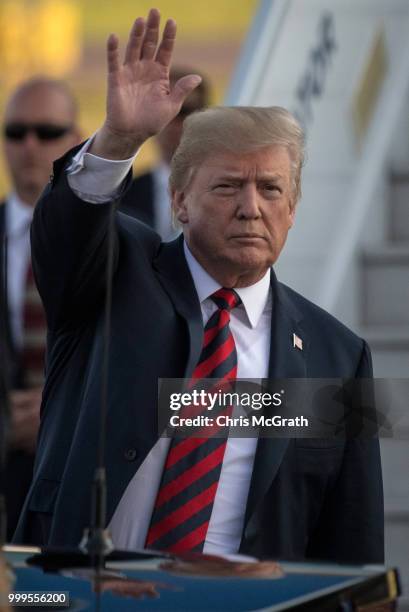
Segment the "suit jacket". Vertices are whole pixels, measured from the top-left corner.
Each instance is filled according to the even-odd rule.
[[[1,302],[0,315],[0,342],[2,346],[2,383],[8,389],[24,389],[24,372],[19,353],[16,348],[11,329],[11,320],[8,305],[6,280],[7,264],[6,222],[5,218],[6,202],[1,202],[0,207],[0,298]],[[8,452],[6,458],[6,469],[4,483],[6,498],[7,522],[7,539],[11,540],[16,527],[25,498],[28,492],[32,477],[34,460],[34,454],[21,450],[14,449]]]
[[[119,203],[118,210],[143,222],[152,228],[156,228],[156,214],[154,200],[154,180],[152,172],[148,172],[133,179],[126,192]]]
[[[45,304],[49,328],[47,374],[34,479],[15,538],[19,542],[77,545],[90,518],[90,493],[94,470],[98,437],[104,324],[103,319],[110,205],[85,204],[70,190],[63,170],[67,157],[55,164],[54,178],[36,208],[32,229],[33,260],[38,285]],[[116,211],[113,256],[113,294],[109,356],[107,435],[105,453],[108,486],[107,524],[132,477],[158,438],[156,409],[158,377],[175,378],[190,377],[197,362],[202,348],[203,326],[199,301],[184,256],[182,239],[164,244],[150,228]],[[380,562],[383,558],[383,522],[382,489],[378,440],[360,439],[343,441],[294,439],[260,439],[257,448],[240,549],[242,553],[288,559],[314,558],[353,562]],[[371,375],[370,353],[365,343],[327,313],[277,281],[272,274],[273,305],[269,374],[271,378],[332,377],[365,377]],[[304,339],[304,351],[292,349],[293,332]]]

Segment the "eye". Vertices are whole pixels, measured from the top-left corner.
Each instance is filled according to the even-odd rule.
[[[262,186],[262,189],[265,195],[270,198],[278,197],[282,194],[282,190],[280,186],[274,183],[267,183]]]
[[[214,190],[219,193],[223,194],[227,194],[234,193],[237,188],[237,185],[229,183],[220,183],[215,185]]]

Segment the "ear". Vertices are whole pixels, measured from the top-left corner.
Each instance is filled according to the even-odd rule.
[[[292,228],[293,224],[294,224],[296,211],[296,206],[292,203],[290,204],[289,217],[289,229]]]
[[[175,217],[179,223],[184,224],[188,223],[189,219],[187,210],[185,193],[184,191],[179,191],[175,189],[171,188],[171,197],[172,207]]]

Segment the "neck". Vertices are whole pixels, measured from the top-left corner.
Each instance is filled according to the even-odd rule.
[[[255,284],[263,278],[268,270],[265,266],[257,269],[252,268],[247,270],[238,267],[224,266],[218,261],[209,261],[208,259],[204,260],[198,252],[188,244],[189,249],[197,261],[210,276],[223,287],[228,288],[242,288],[251,286]]]
[[[266,270],[262,270],[257,272],[253,271],[246,271],[238,273],[224,273],[218,269],[213,271],[203,266],[210,275],[221,285],[226,288],[242,288],[252,286],[262,279],[266,273]]]

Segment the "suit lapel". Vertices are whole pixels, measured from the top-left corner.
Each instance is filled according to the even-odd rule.
[[[306,357],[308,344],[306,335],[301,326],[301,316],[294,304],[286,287],[277,282],[275,275],[272,269],[271,274],[271,283],[273,299],[273,306],[271,328],[271,338],[269,364],[269,379],[292,378],[304,378],[306,374]],[[276,475],[289,443],[289,439],[277,439],[261,438],[258,442],[245,516],[245,526],[246,526],[257,507],[261,502]],[[303,340],[303,351],[293,346],[293,333]]]
[[[176,310],[185,321],[189,332],[189,351],[184,377],[189,379],[199,359],[203,340],[203,322],[200,305],[194,283],[185,259],[183,247],[183,236],[179,238],[171,242],[163,244],[159,253],[153,264],[159,280],[171,299]]]

